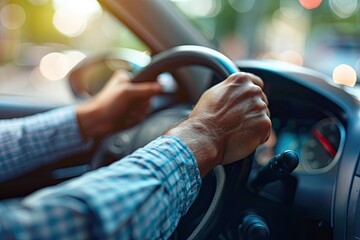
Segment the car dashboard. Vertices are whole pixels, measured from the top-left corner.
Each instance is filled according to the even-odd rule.
[[[336,164],[342,152],[346,135],[344,127],[340,121],[328,111],[318,108],[315,103],[306,102],[306,99],[280,99],[272,98],[270,106],[272,117],[272,126],[273,130],[268,141],[259,147],[256,152],[255,157],[256,162],[260,165],[265,165],[272,156],[280,153],[286,150],[292,150],[296,152],[300,159],[299,165],[294,172],[300,174],[307,174],[311,175],[324,173],[330,171]]]
[[[268,141],[259,146],[255,154],[251,176],[269,161],[271,157],[286,150],[293,150],[298,154],[300,162],[298,166],[287,181],[292,183],[284,186],[284,182],[277,182],[271,183],[255,194],[260,200],[248,199],[248,208],[257,209],[264,213],[264,218],[271,222],[277,222],[281,225],[271,226],[275,231],[275,239],[296,239],[294,235],[297,231],[297,239],[351,239],[359,239],[359,229],[360,209],[358,202],[359,185],[355,185],[359,178],[358,162],[359,156],[359,137],[360,105],[358,100],[332,84],[328,77],[308,69],[263,61],[240,61],[236,63],[241,70],[253,73],[261,77],[265,83],[264,90],[268,97],[272,123],[272,132]],[[284,226],[288,225],[288,229],[295,225],[301,226],[294,230],[284,230]],[[289,211],[291,216],[296,216],[296,223],[290,224]],[[282,208],[291,207],[284,215],[280,214]],[[274,209],[278,209],[278,213],[274,213]],[[274,214],[279,216],[274,218]]]

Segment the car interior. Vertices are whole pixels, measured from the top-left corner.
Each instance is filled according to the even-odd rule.
[[[41,167],[14,179],[0,183],[0,199],[21,198],[41,188],[57,184],[117,161],[161,135],[165,130],[188,116],[192,108],[204,91],[234,73],[241,71],[252,73],[262,78],[271,113],[272,131],[269,140],[260,146],[250,156],[234,164],[217,167],[204,178],[199,196],[186,215],[182,217],[171,239],[220,239],[224,240],[241,239],[296,239],[300,240],[323,239],[360,239],[360,167],[358,163],[360,159],[360,84],[359,79],[351,89],[335,83],[330,75],[314,68],[278,61],[248,57],[235,59],[228,57],[217,42],[210,39],[176,6],[177,1],[153,0],[128,1],[124,0],[98,0],[102,10],[112,17],[114,24],[124,25],[148,50],[144,52],[130,47],[112,49],[101,53],[84,55],[69,71],[55,87],[71,97],[49,99],[50,94],[39,97],[18,93],[0,92],[0,120],[31,115],[71,104],[76,104],[91,98],[101,89],[114,71],[120,68],[132,72],[134,82],[159,81],[164,87],[164,93],[153,98],[151,115],[141,123],[129,129],[113,134],[94,144],[90,150]],[[7,73],[9,66],[3,63],[0,72]],[[20,64],[27,71],[35,66]],[[19,72],[19,77],[27,75]]]

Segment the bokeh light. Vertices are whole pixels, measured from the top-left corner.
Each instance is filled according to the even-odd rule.
[[[271,51],[265,52],[261,54],[256,58],[261,59],[268,59],[280,61],[289,63],[297,65],[301,65],[300,66],[304,64],[304,60],[301,54],[298,52],[292,50],[289,50],[279,53]]]
[[[257,59],[262,59],[273,60],[277,60],[279,55],[279,54],[273,51],[269,51],[261,53],[257,56]]]
[[[81,35],[85,30],[87,25],[87,20],[84,15],[76,14],[74,14],[65,9],[60,9],[55,12],[53,19],[53,23],[57,30],[58,30],[62,33],[70,37],[73,37]]]
[[[229,0],[229,2],[233,9],[240,13],[248,12],[249,11],[253,8],[255,4],[255,0],[241,0],[243,1],[235,0]]]
[[[348,18],[355,14],[358,9],[359,5],[359,0],[329,0],[329,5],[333,13],[338,17],[343,19]]]
[[[304,9],[301,6],[297,0],[281,0],[280,3],[280,10],[284,16],[285,16],[290,19],[295,19],[299,17],[300,17],[303,12]]]
[[[26,16],[24,9],[20,6],[16,4],[8,4],[1,8],[0,13],[0,21],[2,25],[6,28],[10,30],[15,30],[20,28],[24,23],[25,22]]]
[[[357,75],[355,70],[350,66],[345,64],[341,64],[334,69],[332,75],[334,83],[338,84],[352,87],[355,86],[357,78]]]
[[[172,0],[184,13],[191,17],[212,17],[218,15],[221,10],[223,6],[222,1],[214,0],[195,0],[197,1],[189,0]]]
[[[47,79],[53,81],[59,80],[64,78],[70,71],[74,66],[87,56],[83,53],[78,51],[72,50],[74,51],[68,51],[64,53],[54,52],[48,54],[43,57],[40,62],[39,69],[41,74]]]
[[[309,10],[314,9],[318,7],[319,7],[322,2],[322,0],[299,0],[299,2],[304,8]]]
[[[63,8],[64,8],[73,13],[75,13],[87,15],[97,15],[102,12],[101,6],[99,4],[97,0],[75,0],[77,1],[69,0],[53,0],[53,5],[56,11],[57,10]]]
[[[88,24],[97,17],[101,15],[102,11],[100,6],[97,1],[93,0],[79,0],[75,1],[67,0],[54,0],[53,5],[54,3],[55,13],[53,19],[53,23],[57,30],[67,36],[71,37],[75,37],[81,35],[85,31]]]
[[[294,64],[299,65],[303,65],[304,60],[300,53],[293,51],[288,50],[290,51],[285,51],[279,54],[278,56],[278,60]]]
[[[283,3],[278,10],[273,13],[271,20],[263,20],[263,27],[264,31],[261,31],[261,38],[266,39],[262,48],[257,54],[257,58],[268,59],[272,59],[299,65],[304,65],[304,60],[303,55],[305,51],[304,46],[306,39],[304,32],[308,31],[309,23],[307,16],[308,16],[302,9],[294,16],[289,16],[285,14],[282,8],[288,9],[292,8],[290,3],[284,4]],[[297,5],[300,5],[296,2]]]
[[[41,59],[40,66],[39,66],[41,74],[46,78],[52,81],[60,80],[61,79],[65,77],[68,72],[70,68],[70,66],[69,62],[67,58],[64,54],[56,52],[55,52],[48,54]]]

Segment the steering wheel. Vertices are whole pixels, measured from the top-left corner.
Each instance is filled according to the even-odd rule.
[[[206,239],[219,233],[221,226],[225,223],[224,218],[231,210],[231,206],[235,207],[239,200],[240,193],[245,187],[248,178],[252,163],[252,154],[250,157],[229,165],[216,167],[203,179],[203,183],[198,197],[186,215],[182,217],[177,229],[173,235],[173,239]],[[105,139],[97,152],[91,164],[93,169],[98,168],[129,154],[139,148],[144,146],[151,141],[162,134],[168,127],[178,122],[187,117],[191,111],[191,107],[184,105],[180,105],[156,113],[152,115],[142,123],[130,129],[115,134]],[[199,46],[179,46],[160,53],[153,58],[151,63],[134,77],[133,82],[141,82],[155,80],[158,75],[164,72],[168,72],[177,68],[185,66],[201,66],[206,67],[214,71],[220,78],[225,79],[230,75],[239,71],[235,64],[222,54],[212,49]]]

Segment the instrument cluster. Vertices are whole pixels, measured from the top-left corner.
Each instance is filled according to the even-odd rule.
[[[293,150],[299,155],[300,162],[295,172],[307,174],[316,174],[323,173],[330,170],[337,162],[340,158],[345,140],[345,129],[341,122],[333,116],[313,106],[296,103],[286,103],[282,102],[282,104],[292,104],[290,117],[283,114],[278,114],[282,111],[273,111],[276,113],[272,117],[272,121],[273,129],[270,137],[267,142],[258,147],[255,156],[256,162],[261,165],[265,165],[272,156],[280,153],[286,150]],[[296,108],[302,108],[297,115]],[[281,105],[276,104],[277,108]],[[287,105],[286,109],[290,109]]]

